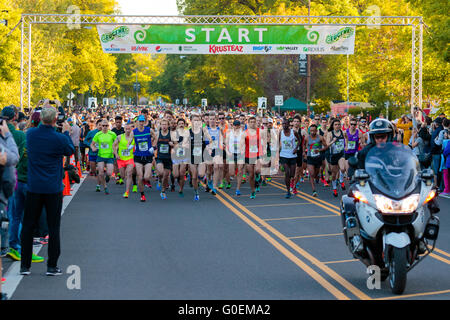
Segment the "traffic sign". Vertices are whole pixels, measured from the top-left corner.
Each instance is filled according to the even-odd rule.
[[[299,75],[302,76],[307,76],[307,55],[303,54],[301,54],[300,53],[298,62],[299,66]]]
[[[267,109],[267,98],[265,97],[258,97],[258,109],[263,109],[263,110]]]
[[[75,98],[75,94],[72,92],[68,94],[67,98],[70,100],[74,99]]]
[[[275,106],[282,106],[284,104],[284,100],[283,95],[277,95],[274,97],[275,101]]]
[[[179,99],[176,99],[175,102],[176,105],[179,105],[180,101]]]
[[[203,109],[205,110],[207,106],[207,100],[208,99],[205,98],[201,99],[201,104]]]
[[[134,91],[140,91],[141,87],[141,84],[139,82],[135,82],[133,85]]]

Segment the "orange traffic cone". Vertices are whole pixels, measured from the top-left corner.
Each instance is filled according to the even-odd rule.
[[[77,162],[77,166],[78,172],[80,179],[82,178],[82,171],[80,166],[80,162]]]
[[[63,195],[64,196],[71,196],[71,189],[70,182],[67,170],[65,173],[65,177],[63,181],[64,186]]]

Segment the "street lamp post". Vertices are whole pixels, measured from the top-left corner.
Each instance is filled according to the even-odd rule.
[[[306,94],[307,114],[308,118],[310,114],[310,104],[309,106],[310,98],[310,92],[311,76],[310,61],[310,56],[308,53],[307,58],[307,87]],[[308,0],[308,17],[310,16],[310,0]],[[308,18],[308,23],[310,23],[310,19]]]

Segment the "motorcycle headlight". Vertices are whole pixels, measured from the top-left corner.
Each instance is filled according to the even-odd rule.
[[[383,213],[390,214],[398,214],[403,213],[408,214],[414,212],[417,208],[419,203],[420,195],[418,194],[413,194],[406,198],[401,200],[396,201],[381,195],[373,195],[376,203],[377,209]]]

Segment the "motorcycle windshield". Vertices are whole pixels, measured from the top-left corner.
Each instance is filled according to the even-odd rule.
[[[403,144],[393,143],[386,143],[372,148],[366,156],[365,165],[366,172],[369,174],[371,183],[381,192],[387,196],[395,199],[399,199],[411,193],[416,188],[418,181],[417,177],[420,166],[418,159],[411,149]]]

